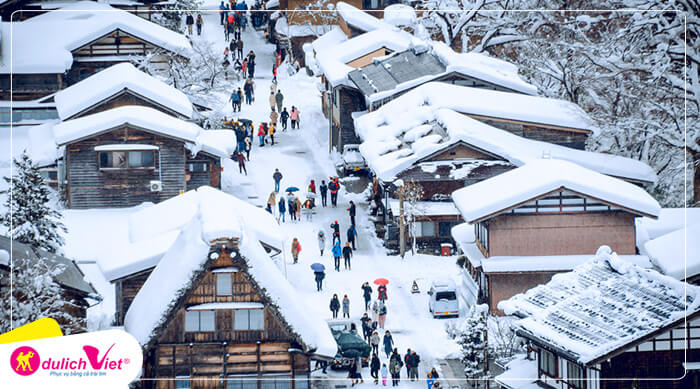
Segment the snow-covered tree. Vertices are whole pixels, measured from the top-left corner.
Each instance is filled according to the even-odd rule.
[[[53,253],[60,249],[64,241],[60,233],[67,231],[61,220],[61,214],[50,206],[50,189],[43,181],[38,168],[31,160],[27,154],[23,154],[14,160],[14,171],[12,177],[3,177],[9,185],[5,206],[7,211],[0,219],[3,225],[7,227],[9,236],[13,239]]]
[[[464,366],[464,372],[466,377],[471,380],[473,386],[478,385],[479,380],[485,376],[484,372],[486,365],[487,331],[486,313],[483,306],[474,306],[469,315],[460,325],[460,330],[457,336],[457,342],[461,349],[461,361]]]
[[[41,318],[48,317],[57,320],[65,334],[85,331],[86,326],[85,319],[70,314],[80,308],[76,302],[66,300],[61,286],[55,281],[55,277],[63,272],[65,268],[61,265],[56,265],[46,258],[34,260],[19,259],[15,258],[13,262],[12,294],[10,296],[10,277],[9,273],[0,272],[0,290],[2,294],[0,298],[0,333],[3,333]]]
[[[394,184],[398,186],[397,193],[400,199],[403,199],[403,219],[404,225],[408,226],[410,236],[413,237],[411,248],[412,253],[416,253],[416,241],[415,237],[416,231],[416,217],[423,214],[424,212],[417,204],[423,199],[424,193],[422,186],[414,181],[412,180],[406,182],[398,181]],[[402,231],[399,233],[403,234],[406,232]],[[401,253],[402,257],[405,253]]]
[[[196,12],[202,4],[202,0],[176,0],[171,2],[169,1],[153,4],[153,8],[152,21],[176,32],[183,32],[184,24],[184,18],[188,12]]]

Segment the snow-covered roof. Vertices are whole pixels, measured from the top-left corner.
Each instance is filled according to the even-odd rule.
[[[452,227],[451,231],[451,235],[455,241],[458,248],[462,251],[464,255],[474,268],[479,268],[486,259],[484,255],[478,247],[476,243],[474,225],[469,223],[462,223]]]
[[[643,245],[648,241],[690,225],[700,223],[700,208],[662,208],[659,215],[658,219],[646,218],[648,217],[639,218],[635,220],[637,245],[640,250],[643,249]]]
[[[257,283],[308,351],[327,357],[335,357],[337,345],[326,323],[319,317],[309,314],[310,310],[266,253],[261,244],[254,228],[249,227],[249,223],[256,223],[248,215],[241,213],[239,203],[230,201],[231,197],[211,188],[203,187],[198,189],[196,196],[199,200],[194,205],[194,214],[181,226],[177,239],[155,268],[134,299],[125,317],[125,327],[144,347],[158,334],[154,333],[165,324],[181,299],[191,288],[195,276],[207,267],[210,241],[217,239],[237,239],[239,251],[247,266],[247,270],[253,281]],[[171,215],[167,213],[160,213],[167,222]],[[152,220],[150,224],[157,224],[159,220]]]
[[[655,265],[659,267],[663,274],[682,280],[696,276],[700,273],[700,223],[694,223],[663,235],[646,242],[642,251],[647,254]]]
[[[537,385],[536,382],[539,378],[537,374],[538,372],[537,359],[527,359],[525,354],[521,354],[516,356],[513,360],[507,363],[505,367],[505,371],[501,374],[495,377],[494,380],[497,384],[509,389],[541,389],[541,386]]]
[[[394,26],[412,26],[415,21],[417,17],[416,12],[411,6],[403,4],[393,4],[384,8],[383,21],[390,24]]]
[[[340,27],[334,26],[331,30],[320,36],[311,43],[312,47],[316,53],[321,53],[325,51],[330,49],[336,45],[348,40],[347,36],[344,33]]]
[[[580,265],[590,260],[591,255],[553,255],[551,256],[492,256],[481,261],[482,267],[485,273],[531,272],[550,272],[571,270]],[[620,255],[620,258],[643,268],[651,268],[652,266],[648,257],[641,255]]]
[[[106,253],[99,259],[99,264],[106,278],[110,281],[148,269],[157,265],[163,256],[172,246],[182,228],[197,214],[201,202],[212,199],[237,209],[237,213],[245,218],[247,227],[253,229],[261,242],[278,249],[282,249],[283,245],[281,238],[283,234],[274,217],[264,210],[233,196],[206,186],[176,196],[154,205],[143,204],[143,208],[129,216],[129,237],[130,243]]]
[[[286,16],[280,16],[275,22],[274,30],[278,35],[289,38],[297,37],[318,36],[323,34],[331,29],[331,26],[326,25],[304,24],[295,24],[289,25]]]
[[[72,51],[117,29],[175,53],[186,56],[191,49],[191,45],[185,36],[123,10],[116,9],[104,3],[89,1],[80,1],[50,12],[36,16],[21,22],[3,22],[1,27],[3,40],[0,73],[7,74],[11,72],[15,74],[46,73],[62,73],[71,68],[73,61]],[[129,56],[123,56],[124,60]]]
[[[60,118],[64,120],[89,108],[122,91],[127,89],[132,92],[169,109],[187,118],[191,118],[193,113],[192,103],[184,93],[173,87],[137,69],[131,63],[119,63],[99,72],[55,94],[56,107]]]
[[[558,348],[582,364],[594,364],[603,359],[609,358],[625,350],[628,344],[652,335],[658,330],[667,328],[700,311],[700,287],[689,285],[654,271],[644,269],[625,261],[612,252],[607,246],[602,246],[592,260],[575,268],[572,272],[557,274],[546,284],[538,286],[499,303],[497,307],[510,315],[514,314],[525,318],[516,322],[519,335]]]
[[[418,201],[415,206],[415,214],[419,216],[448,216],[459,215],[459,212],[453,202],[444,202]],[[399,200],[390,200],[389,203],[392,213],[396,216],[400,215],[399,204]],[[403,206],[408,207],[412,206],[406,201]]]
[[[362,31],[368,32],[380,29],[392,28],[393,26],[375,17],[364,11],[344,2],[338,2],[336,5],[336,9],[343,20],[348,24]]]
[[[407,32],[398,30],[381,29],[368,32],[330,47],[320,50],[316,50],[316,56],[317,62],[321,71],[329,83],[334,86],[341,84],[351,85],[347,77],[348,73],[354,69],[352,66],[346,65],[350,62],[380,49],[385,48],[395,52],[407,50],[410,46],[411,42],[414,38]]]
[[[642,188],[628,182],[593,171],[567,161],[551,159],[532,160],[518,168],[458,190],[452,193],[453,200],[466,221],[473,222],[511,209],[522,203],[560,188],[565,188],[644,216],[657,217],[660,210],[658,202]]]
[[[451,86],[435,83],[421,86],[374,111],[354,118],[355,131],[363,141],[360,150],[371,169],[384,181],[392,181],[396,175],[412,166],[425,157],[459,142],[463,142],[501,157],[515,166],[519,166],[548,154],[550,158],[570,161],[604,174],[629,179],[648,182],[656,182],[656,176],[653,170],[643,162],[623,157],[574,149],[546,142],[523,138],[504,130],[491,126],[449,109],[443,109],[440,104],[436,105],[419,103],[420,94],[427,85],[431,94],[424,98],[429,102],[438,90]],[[443,89],[448,94],[450,89]]]

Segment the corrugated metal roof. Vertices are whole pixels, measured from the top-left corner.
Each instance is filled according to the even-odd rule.
[[[413,48],[405,51],[388,56],[378,60],[374,60],[373,63],[350,72],[348,76],[357,86],[364,95],[368,96],[378,92],[394,89],[397,85],[426,76],[440,74],[446,72],[446,67],[438,58],[438,57],[427,51],[417,52]]]
[[[12,244],[12,255],[13,261],[22,260],[36,260],[40,257],[46,257],[52,264],[65,266],[64,271],[56,277],[55,281],[64,287],[68,287],[85,293],[89,295],[97,295],[98,293],[91,284],[84,279],[84,275],[75,263],[71,260],[62,256],[39,249],[35,249],[28,245],[15,241]],[[10,245],[11,239],[5,236],[0,236],[0,249],[10,251]]]

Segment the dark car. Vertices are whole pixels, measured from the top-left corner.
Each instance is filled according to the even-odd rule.
[[[329,326],[338,346],[338,352],[331,365],[331,369],[345,369],[349,367],[353,359],[360,357],[363,367],[368,366],[371,349],[370,345],[358,334],[356,324],[349,320],[334,320],[329,322]]]

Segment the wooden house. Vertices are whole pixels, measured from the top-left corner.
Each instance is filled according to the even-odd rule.
[[[148,202],[156,203],[204,185],[221,187],[221,158],[228,158],[236,147],[235,136],[232,131],[205,131],[195,124],[181,120],[152,108],[141,106],[121,106],[57,124],[53,128],[56,145],[63,150],[62,167],[67,205],[72,208],[125,207]]]
[[[54,317],[65,333],[78,333],[87,331],[87,309],[90,305],[100,301],[101,297],[92,285],[85,279],[85,275],[73,261],[65,257],[12,240],[5,236],[0,235],[0,252],[6,255],[0,255],[0,279],[9,283],[10,261],[10,254],[15,266],[19,266],[23,261],[33,262],[45,258],[49,267],[53,269],[60,267],[64,269],[58,274],[54,276],[54,281],[61,286],[60,299],[71,303],[64,305],[65,313],[72,317],[77,326],[69,326],[64,317],[60,316]],[[9,295],[9,286],[0,281],[0,285]],[[7,299],[7,295],[3,295],[3,299]]]
[[[3,64],[0,68],[0,100],[10,100],[10,90],[13,100],[32,100],[44,97],[73,84],[117,63],[128,62],[148,57],[153,69],[168,69],[171,57],[188,58],[191,45],[185,36],[127,12],[112,7],[107,4],[89,1],[81,1],[62,7],[59,12],[48,12],[21,22],[2,22],[2,52]],[[12,45],[10,39],[17,40]]]
[[[204,198],[216,198],[217,202],[223,203],[236,207],[237,213],[255,222],[249,224],[249,228],[254,231],[260,244],[271,259],[277,259],[284,245],[279,239],[283,234],[275,218],[263,209],[207,186],[203,186],[152,206],[141,209],[129,217],[129,243],[103,254],[99,260],[100,268],[106,279],[115,286],[115,310],[114,325],[123,325],[124,317],[131,303],[165,253],[172,247],[185,223],[191,220]],[[160,222],[157,226],[153,226],[153,221],[165,214],[173,215],[177,214],[178,218]]]
[[[627,262],[602,246],[595,258],[548,282],[501,302],[500,308],[521,319],[515,322],[516,334],[526,341],[528,358],[535,361],[519,366],[509,366],[519,371],[510,380],[500,375],[495,379],[501,388],[512,389],[528,384],[548,388],[620,389],[633,387],[649,389],[674,388],[696,388],[700,383],[700,375],[697,370],[700,365],[700,289]],[[523,375],[530,377],[532,381],[523,381]]]
[[[144,350],[143,387],[171,388],[180,387],[214,388],[244,386],[257,388],[275,386],[297,389],[309,388],[310,359],[330,360],[336,355],[337,345],[326,323],[312,314],[258,242],[247,238],[256,235],[245,225],[249,219],[240,217],[234,205],[222,201],[210,191],[202,201],[193,219],[185,224],[175,242],[151,273],[129,308],[124,322],[126,330],[137,338]]]
[[[635,232],[635,218],[644,217],[657,218],[660,209],[658,203],[642,188],[619,179],[604,175],[563,160],[542,159],[529,162],[518,168],[454,192],[451,197],[468,225],[453,231],[453,236],[466,256],[469,280],[483,301],[489,305],[493,313],[499,313],[496,306],[499,302],[549,280],[554,273],[570,270],[603,245],[608,246],[627,259],[646,267],[651,267],[647,257],[636,255]]]

